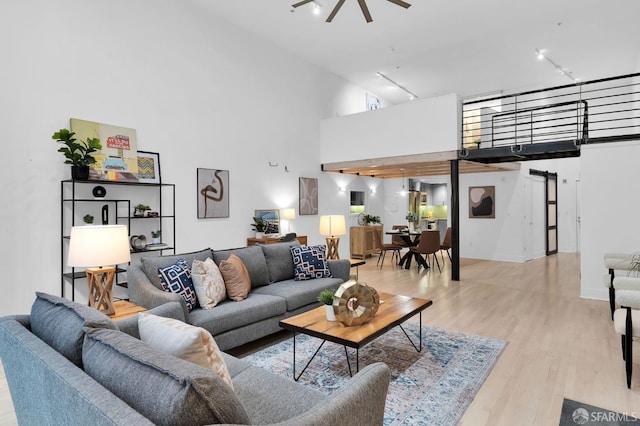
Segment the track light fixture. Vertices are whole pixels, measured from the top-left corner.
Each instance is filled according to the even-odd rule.
[[[410,100],[413,100],[419,97],[404,87],[380,72],[376,72],[376,74],[379,78],[384,79],[401,90],[405,92],[409,96]]]
[[[576,83],[580,80],[575,78],[570,71],[556,63],[552,59],[545,55],[545,49],[535,49],[535,51],[539,60],[545,60],[549,63],[562,75],[566,76],[570,79],[575,83]]]

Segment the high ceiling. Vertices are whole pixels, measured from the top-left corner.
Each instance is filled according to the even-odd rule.
[[[353,83],[393,104],[410,102],[408,95],[375,74],[380,72],[422,98],[452,93],[468,97],[501,92],[506,94],[573,83],[568,77],[560,74],[549,62],[537,59],[535,49],[544,49],[548,57],[583,81],[637,72],[640,68],[640,0],[406,0],[412,5],[407,10],[386,0],[366,0],[374,22],[367,23],[356,0],[347,0],[331,23],[324,22],[339,0],[315,0],[322,6],[320,15],[314,15],[312,2],[295,9],[291,7],[298,0],[193,0],[216,16],[229,21],[242,29],[295,54]]]
[[[569,84],[571,80],[557,72],[552,65],[536,58],[535,48],[546,49],[548,56],[560,65],[569,69],[575,77],[587,80],[637,72],[640,49],[640,0],[408,0],[412,7],[405,9],[385,0],[366,0],[374,22],[366,23],[356,0],[347,0],[331,23],[324,22],[338,0],[317,0],[322,6],[320,15],[313,15],[313,4],[309,3],[294,10],[291,6],[296,0],[194,0],[214,13],[243,29],[296,54],[330,71],[395,104],[408,102],[407,95],[375,75],[381,72],[422,98],[451,93],[472,96],[501,90],[507,92]]]

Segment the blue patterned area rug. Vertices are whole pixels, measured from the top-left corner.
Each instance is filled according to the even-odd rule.
[[[385,410],[385,425],[453,425],[457,424],[494,366],[507,342],[496,339],[471,335],[430,326],[423,325],[422,332],[423,349],[420,353],[416,351],[400,328],[396,327],[364,347],[360,349],[360,368],[377,361],[383,361],[390,367],[392,374]],[[350,377],[343,346],[327,341],[298,382],[310,386],[328,395],[345,383]],[[292,380],[292,339],[290,338],[243,358],[253,364]],[[296,375],[300,372],[322,341],[305,335],[296,335]],[[402,325],[414,342],[418,342],[418,324],[412,322]],[[355,349],[348,348],[349,356],[355,374]]]

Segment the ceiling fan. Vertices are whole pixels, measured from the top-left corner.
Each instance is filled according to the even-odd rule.
[[[366,4],[366,0],[358,0],[360,7],[365,18],[368,23],[373,21],[372,17]],[[336,5],[330,14],[326,21],[330,23],[343,5],[346,0],[338,0]],[[386,0],[392,3],[405,8],[406,9],[412,5],[402,0]],[[299,2],[292,5],[293,9],[306,4],[314,2],[316,0],[303,0]]]

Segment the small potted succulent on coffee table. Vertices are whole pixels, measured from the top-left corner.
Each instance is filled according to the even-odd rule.
[[[335,290],[324,289],[317,295],[317,300],[321,303],[325,305],[326,316],[328,321],[337,321],[333,309],[333,301]]]

